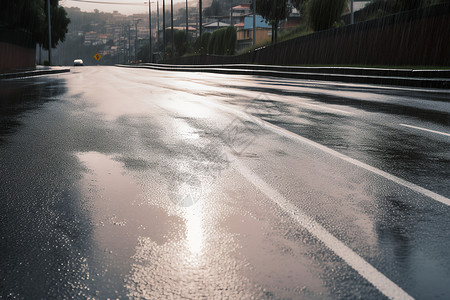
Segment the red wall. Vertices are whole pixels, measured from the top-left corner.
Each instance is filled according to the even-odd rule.
[[[30,69],[35,68],[36,62],[36,49],[23,47],[17,45],[1,42],[0,43],[0,73],[13,72],[16,70],[25,69]]]

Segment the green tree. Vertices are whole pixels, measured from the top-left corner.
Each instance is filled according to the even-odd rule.
[[[177,56],[182,56],[186,53],[187,49],[186,35],[184,30],[176,30],[175,28],[174,32],[174,36],[175,50],[176,51],[175,54]]]
[[[219,55],[224,55],[225,53],[225,33],[226,29],[224,28],[214,31],[212,35],[216,34],[217,35],[215,40],[214,50],[214,54]]]
[[[50,0],[51,27],[52,28],[51,35],[51,41],[52,39],[51,47],[55,49],[59,42],[63,42],[65,40],[65,36],[68,31],[68,26],[71,20],[67,17],[67,13],[63,7],[58,5],[59,0]],[[48,32],[48,26],[47,15],[46,20],[43,27],[40,29],[41,34],[41,38],[37,41],[40,45],[41,43],[45,49],[49,49]],[[45,4],[45,10],[47,13],[47,8]],[[47,3],[47,1],[44,2]]]
[[[332,27],[334,23],[338,21],[344,11],[347,0],[310,0],[307,6],[307,10],[309,18],[309,23],[313,30],[318,31],[328,29]]]
[[[224,38],[225,41],[224,46],[225,54],[228,55],[234,55],[235,51],[235,48],[237,40],[237,32],[235,27],[234,26],[230,26],[226,28]]]
[[[209,17],[216,16],[220,16],[223,12],[223,8],[220,1],[218,0],[213,0],[210,6],[204,9],[204,16]]]
[[[285,19],[288,15],[288,13],[285,0],[256,0],[256,12],[261,15],[264,19],[269,20],[269,22],[272,26],[272,43],[276,43],[277,39],[278,31],[278,27],[281,20]]]
[[[208,48],[207,53],[209,54],[213,54],[215,53],[214,49],[216,42],[217,34],[212,33],[208,43]]]
[[[203,55],[208,53],[208,46],[211,35],[211,33],[207,32],[205,33],[203,33],[202,36],[197,38],[194,44],[195,52]]]
[[[43,45],[45,49],[48,49],[47,0],[0,0],[0,26],[11,29],[22,30],[29,32],[32,36],[34,42]],[[52,35],[52,48],[55,48],[58,43],[65,40],[65,34],[67,33],[70,20],[67,16],[67,14],[63,7],[59,6],[59,0],[50,0]]]
[[[300,10],[301,11],[303,11],[304,7],[306,6],[307,0],[292,0],[292,2],[293,6]]]
[[[0,0],[0,26],[6,28],[26,31],[32,34],[35,41],[36,37],[45,21],[46,15],[44,11],[44,0],[13,0],[15,1],[7,0]]]
[[[237,36],[236,30],[233,25],[228,27],[220,29],[213,32],[209,40],[208,49],[208,54],[223,55],[233,55],[235,51],[236,40]]]

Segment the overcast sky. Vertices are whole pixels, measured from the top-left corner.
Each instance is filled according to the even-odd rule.
[[[116,10],[123,14],[128,14],[126,15],[137,13],[148,13],[148,4],[143,3],[149,0],[87,0],[85,1],[105,2],[112,3],[110,2],[126,3],[130,3],[134,4],[138,3],[142,3],[142,5],[121,5],[107,4],[89,3],[85,3],[73,0],[60,0],[60,5],[67,7],[79,7],[83,11],[87,11],[91,12],[95,9],[105,12],[112,12]],[[156,0],[150,0],[153,2],[152,9],[156,11]],[[174,3],[182,2],[185,3],[185,0],[174,0]],[[170,6],[170,0],[166,0],[166,7]],[[162,0],[158,0],[160,3],[160,7],[162,7]]]

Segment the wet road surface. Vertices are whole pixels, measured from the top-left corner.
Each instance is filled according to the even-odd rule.
[[[450,299],[450,101],[450,92],[259,77],[193,73],[182,73],[109,67],[74,68],[70,74],[0,82],[0,108],[1,298],[35,299],[90,298],[100,299],[113,298],[153,299],[170,298],[259,299],[381,299],[385,298]]]

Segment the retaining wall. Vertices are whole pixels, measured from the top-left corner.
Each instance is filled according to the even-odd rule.
[[[36,51],[35,46],[32,42],[31,36],[27,33],[23,32],[4,29],[0,29],[0,73],[10,72],[15,70],[32,69],[36,67]]]
[[[193,56],[162,61],[168,64],[213,64],[246,63],[286,65],[345,65],[416,66],[450,66],[450,3],[425,8],[406,12],[382,18],[319,32],[275,44],[243,55],[223,57],[219,56]]]

